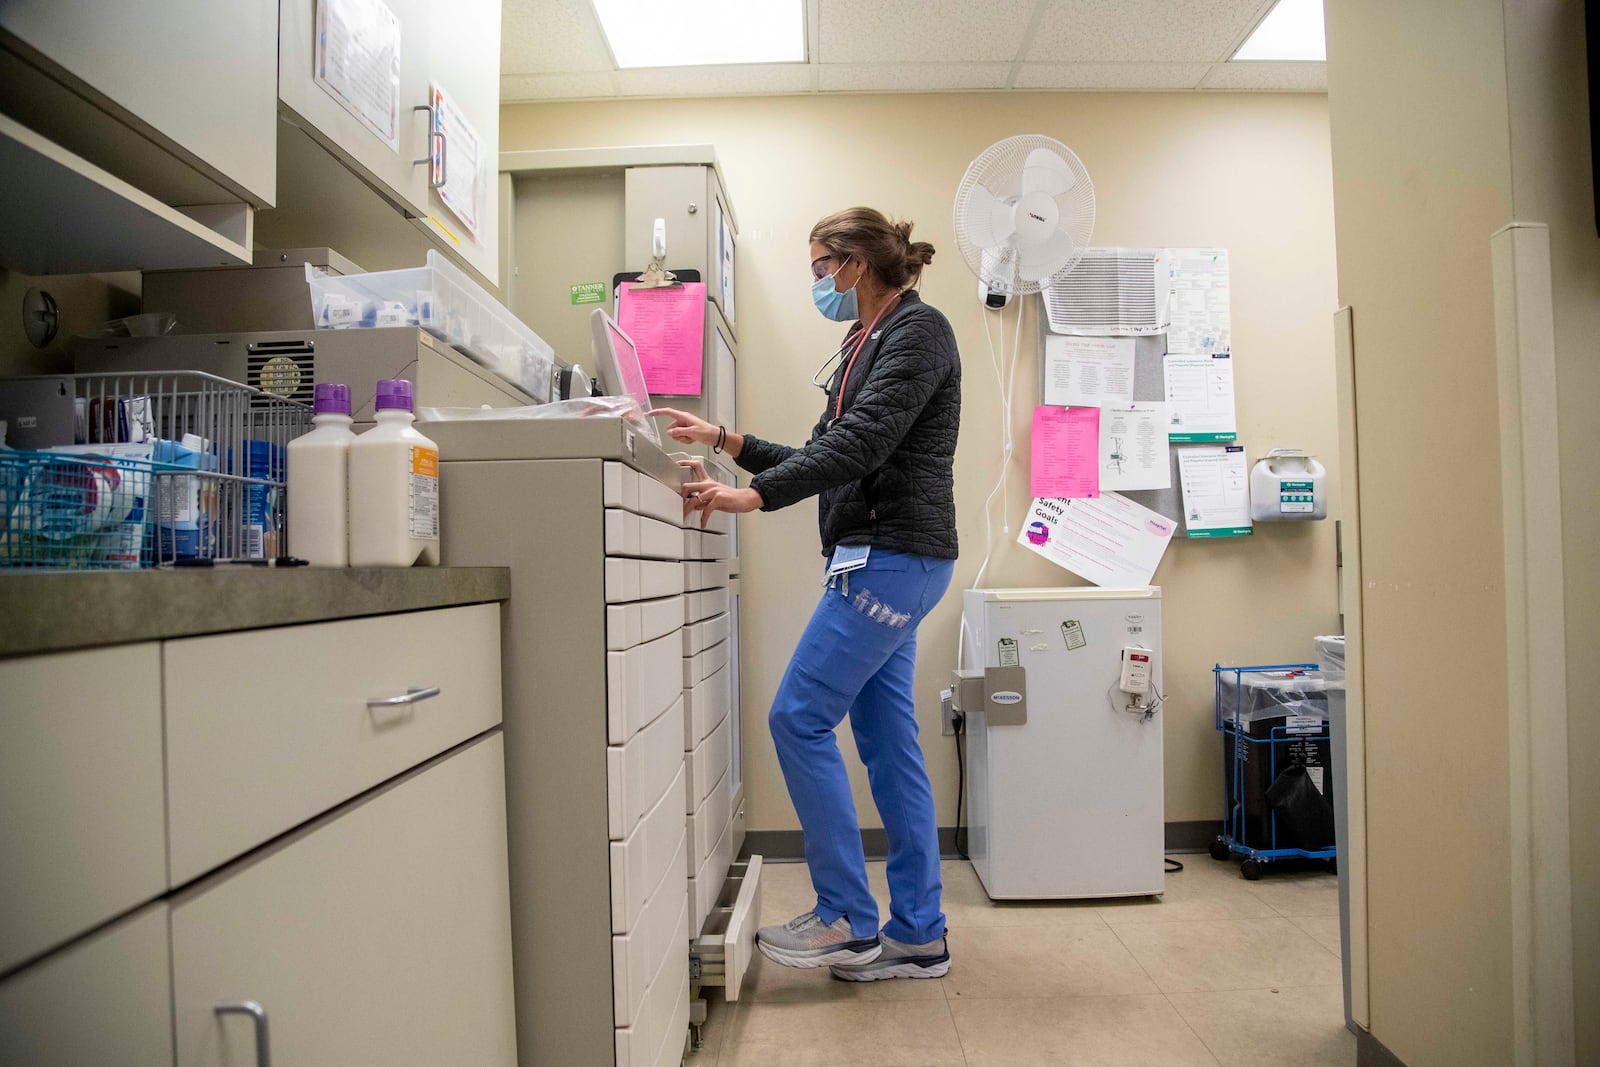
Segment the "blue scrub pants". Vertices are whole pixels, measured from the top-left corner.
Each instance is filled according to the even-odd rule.
[[[913,695],[917,626],[948,589],[954,562],[874,549],[863,568],[832,579],[805,631],[777,691],[768,722],[786,782],[804,832],[806,857],[817,896],[816,913],[825,924],[847,915],[854,938],[878,934],[878,909],[869,887],[861,839],[849,781],[833,730],[847,714],[887,836],[891,916],[882,933],[901,942],[923,944],[944,936],[937,829],[932,791],[918,737]]]

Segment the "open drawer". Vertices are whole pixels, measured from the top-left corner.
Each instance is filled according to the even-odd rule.
[[[718,905],[707,919],[700,936],[695,939],[691,956],[691,972],[702,986],[723,985],[725,1001],[738,1001],[744,979],[754,955],[756,933],[761,924],[760,907],[760,886],[763,861],[761,855],[753,855],[747,862],[734,864],[730,868]]]

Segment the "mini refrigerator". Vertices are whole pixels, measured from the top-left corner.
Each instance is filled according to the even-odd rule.
[[[1063,899],[1155,895],[1164,892],[1163,731],[1160,589],[1152,587],[1126,589],[1080,588],[967,590],[964,601],[964,670],[1020,664],[1026,671],[1026,721],[1016,725],[993,724],[982,710],[967,713],[970,836],[969,855],[987,894],[994,900]],[[1124,648],[1148,652],[1152,683],[1150,696],[1131,698],[1119,689]]]

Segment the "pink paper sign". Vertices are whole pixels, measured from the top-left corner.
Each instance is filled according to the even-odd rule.
[[[1096,498],[1100,497],[1098,452],[1100,408],[1094,407],[1072,407],[1038,406],[1035,410],[1032,432],[1031,488],[1033,496],[1040,498]]]
[[[703,387],[703,348],[705,321],[706,287],[704,283],[684,283],[681,288],[639,289],[634,282],[622,284],[618,323],[634,341],[649,393],[663,395],[700,395]]]

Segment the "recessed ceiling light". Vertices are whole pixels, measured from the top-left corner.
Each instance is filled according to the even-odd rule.
[[[726,64],[800,62],[805,61],[804,0],[593,0],[594,6],[619,68],[661,67]]]
[[[1321,61],[1326,59],[1326,48],[1322,0],[1280,0],[1234,55],[1232,60],[1300,60]]]

